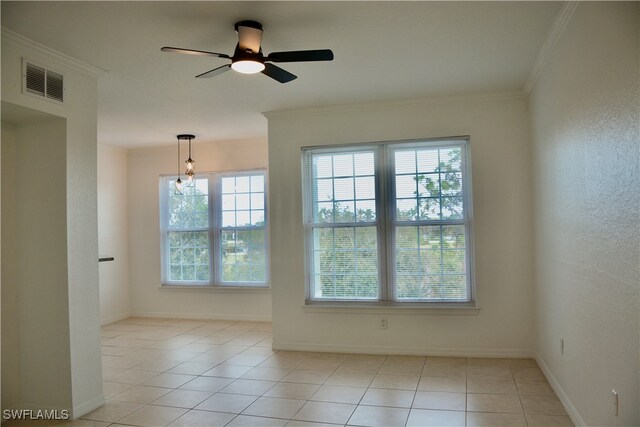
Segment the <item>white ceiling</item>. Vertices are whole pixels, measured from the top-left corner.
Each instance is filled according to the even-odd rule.
[[[2,25],[29,38],[109,72],[99,79],[98,140],[103,143],[132,147],[173,144],[177,133],[194,133],[199,141],[213,141],[266,138],[267,123],[261,112],[304,107],[393,100],[452,94],[520,90],[561,6],[560,2],[314,2],[310,1],[292,2],[16,2],[2,1]],[[195,75],[226,63],[223,59],[160,53],[160,47],[167,45],[232,54],[237,40],[232,24],[243,19],[258,20],[264,27],[263,52],[331,48],[336,56],[333,62],[278,64],[299,77],[293,82],[281,84],[263,75],[242,75],[231,71],[210,79],[194,79]]]

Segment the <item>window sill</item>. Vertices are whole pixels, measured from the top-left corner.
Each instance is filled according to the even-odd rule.
[[[301,308],[303,312],[313,313],[354,314],[390,314],[413,315],[478,315],[481,309],[473,303],[451,303],[447,304],[431,303],[366,303],[360,304],[347,302],[346,303],[308,301]]]
[[[164,290],[175,291],[179,290],[198,291],[211,292],[234,293],[236,292],[241,293],[251,292],[258,293],[271,293],[271,286],[222,286],[200,285],[161,285],[157,288]]]

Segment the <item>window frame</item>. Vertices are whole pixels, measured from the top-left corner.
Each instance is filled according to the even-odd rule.
[[[476,300],[474,260],[472,193],[470,136],[451,136],[450,137],[328,145],[302,147],[302,187],[305,269],[305,305],[366,306],[437,307],[475,307]],[[359,151],[374,151],[374,158],[376,219],[375,224],[377,230],[379,293],[378,299],[367,300],[359,299],[344,299],[314,298],[313,268],[313,229],[318,228],[336,228],[336,224],[322,225],[313,223],[313,169],[311,165],[313,155],[324,154],[354,153]],[[463,300],[444,299],[440,300],[410,299],[396,299],[395,254],[396,224],[400,223],[419,226],[426,225],[450,225],[455,222],[465,227],[465,259],[467,299]],[[461,155],[463,216],[462,220],[432,220],[398,221],[396,217],[395,186],[395,150],[405,148],[446,148],[448,147],[461,147]],[[352,226],[351,222],[337,227]]]
[[[169,202],[168,186],[171,181],[177,178],[177,174],[164,174],[159,176],[160,248],[161,274],[161,287],[174,288],[227,289],[270,289],[270,245],[268,221],[268,176],[266,168],[258,168],[249,170],[213,172],[199,172],[195,178],[208,178],[208,229],[209,261],[209,281],[181,281],[169,280],[169,253],[168,234],[170,230],[168,226]],[[264,226],[242,226],[230,227],[233,229],[262,229],[264,233],[265,271],[265,280],[262,282],[222,281],[222,266],[221,233],[230,228],[222,226],[222,178],[230,177],[255,176],[262,175],[264,182]]]

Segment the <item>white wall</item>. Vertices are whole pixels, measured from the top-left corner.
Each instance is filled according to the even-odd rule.
[[[14,140],[2,145],[6,147],[5,166],[7,186],[14,185],[9,194],[15,203],[12,208],[14,233],[1,241],[7,251],[13,251],[14,275],[4,283],[5,288],[15,288],[16,317],[6,320],[17,327],[18,348],[17,366],[19,383],[12,386],[18,386],[18,403],[27,408],[41,408],[45,407],[62,408],[68,407],[72,399],[71,381],[67,258],[66,189],[66,124],[64,119],[52,117],[43,121],[31,121],[17,127]]]
[[[165,147],[129,150],[128,163],[128,205],[131,302],[132,315],[203,318],[217,318],[247,320],[271,320],[271,290],[240,289],[236,290],[216,289],[177,289],[161,288],[159,205],[159,176],[165,174],[175,174],[177,166],[177,141],[174,136],[168,136],[176,143]],[[199,142],[196,134],[192,150],[197,172],[228,171],[267,167],[267,144],[265,140],[253,141],[235,141],[204,144]],[[186,152],[186,146],[182,146],[182,161]],[[185,164],[181,161],[181,169]]]
[[[128,317],[130,312],[129,264],[128,243],[129,234],[127,204],[128,173],[127,168],[127,152],[125,148],[99,144],[97,155],[98,221],[98,240],[100,257],[115,257],[114,261],[104,262],[99,263],[100,299],[100,317],[102,325]]]
[[[51,251],[66,251],[66,261],[64,267],[67,277],[67,309],[63,319],[69,335],[70,388],[71,398],[69,405],[73,416],[80,416],[105,402],[102,394],[99,319],[98,259],[96,175],[97,115],[97,91],[96,70],[76,60],[3,29],[2,34],[2,101],[15,105],[50,114],[66,119],[64,161],[60,168],[65,171],[63,209],[43,204],[37,206],[44,213],[48,212],[55,218],[61,214],[65,215],[66,234],[58,246],[46,248]],[[35,62],[46,65],[65,75],[65,102],[61,105],[39,98],[28,96],[21,92],[22,57],[26,57]],[[18,314],[20,320],[25,316],[32,322],[38,320],[38,311],[26,308],[25,302],[19,304],[19,310],[28,310]],[[46,358],[47,352],[42,351],[25,358],[20,356],[22,363],[28,360],[47,366]],[[60,383],[53,389],[49,389],[50,395],[57,394],[64,395],[64,384]],[[14,249],[5,247],[3,252]]]
[[[640,280],[639,263],[640,222],[639,123],[640,54],[639,2],[580,2],[548,62],[530,97],[534,166],[536,259],[535,274],[537,351],[547,373],[577,424],[598,425],[640,425],[639,364]],[[620,393],[620,416],[614,417],[611,388]],[[565,355],[560,354],[560,339],[565,339]]]
[[[400,353],[517,356],[532,355],[532,266],[529,137],[525,103],[522,94],[496,94],[492,95],[436,99],[411,102],[359,105],[286,112],[267,113],[269,124],[269,138],[271,263],[273,298],[274,347],[280,349],[296,349]],[[346,309],[304,308],[305,293],[301,187],[301,147],[318,145],[470,135],[473,189],[476,293],[479,310],[478,314],[434,314],[434,310]],[[388,318],[388,330],[378,329],[378,321],[383,316]]]
[[[15,163],[6,161],[15,158],[15,126],[3,120],[1,126],[1,138],[2,144],[0,148],[2,167],[2,180],[0,189],[2,234],[0,241],[5,250],[1,251],[1,271],[0,278],[2,282],[1,295],[2,308],[0,326],[1,324],[2,356],[1,382],[2,392],[1,409],[15,406],[19,400],[19,352],[15,350],[19,348],[19,333],[17,320],[18,296],[18,289],[15,285],[17,273],[16,250],[7,250],[7,242],[16,242],[16,220],[14,177]]]

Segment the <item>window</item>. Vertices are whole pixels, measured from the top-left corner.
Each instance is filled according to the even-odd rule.
[[[468,139],[452,139],[303,149],[304,185],[304,213],[308,299],[312,301],[360,301],[393,303],[408,302],[472,302],[470,186],[468,167]]]
[[[162,283],[166,285],[241,286],[266,286],[268,281],[267,256],[265,175],[263,171],[252,171],[240,173],[198,174],[192,186],[185,186],[181,194],[175,191],[175,177],[160,177],[160,217],[162,240]]]

